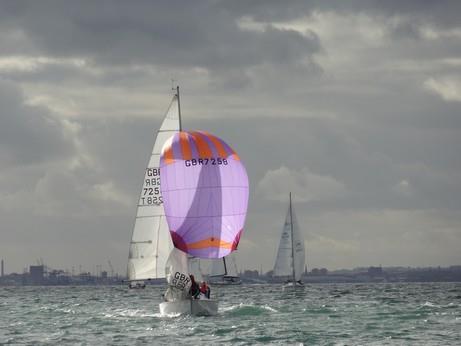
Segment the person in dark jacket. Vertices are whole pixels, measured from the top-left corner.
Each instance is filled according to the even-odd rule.
[[[198,299],[198,298],[200,294],[200,290],[199,286],[195,280],[194,276],[191,273],[190,277],[191,281],[191,286],[189,292],[190,296],[194,298],[194,299]]]

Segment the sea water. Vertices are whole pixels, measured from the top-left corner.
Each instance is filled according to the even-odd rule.
[[[311,284],[300,290],[283,290],[280,285],[247,285],[213,288],[213,292],[219,296],[219,314],[213,317],[173,316],[168,317],[160,316],[158,307],[164,287],[160,286],[149,286],[142,290],[130,290],[124,286],[0,287],[0,344],[35,345],[250,345],[266,344],[287,345],[461,345],[461,283],[384,283],[380,284]]]

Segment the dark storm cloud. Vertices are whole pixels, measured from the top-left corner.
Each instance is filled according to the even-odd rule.
[[[0,81],[0,103],[2,107],[0,111],[0,154],[3,168],[6,168],[7,163],[12,164],[27,165],[45,161],[52,161],[59,157],[63,158],[74,151],[72,140],[67,139],[60,123],[49,114],[48,110],[38,107],[27,105],[21,92],[14,85]]]
[[[143,172],[136,169],[140,167],[146,166],[151,152],[155,131],[153,130],[160,126],[160,122],[149,119],[140,119],[129,118],[117,120],[112,121],[93,119],[85,121],[82,125],[83,129],[81,135],[82,140],[88,145],[96,161],[100,163],[104,170],[101,175],[115,180],[117,185],[126,191],[138,191],[140,187],[139,182],[143,176]],[[138,138],[134,142],[133,138]]]
[[[134,63],[196,67],[202,67],[212,70],[225,67],[234,68],[243,68],[264,63],[293,63],[301,60],[306,56],[316,53],[321,47],[315,35],[304,36],[294,31],[280,30],[270,26],[259,32],[240,30],[237,19],[217,2],[213,1],[192,2],[184,1],[155,2],[149,1],[137,1],[132,3],[108,1],[104,2],[95,2],[87,1],[75,3],[49,2],[14,2],[4,2],[1,20],[3,28],[16,27],[22,29],[41,53],[64,57],[69,56],[79,56],[93,59],[101,64],[127,64]]]
[[[407,1],[391,0],[387,1],[373,0],[351,0],[345,1],[341,0],[329,1],[316,0],[312,1],[296,0],[286,1],[268,0],[256,0],[250,1],[239,0],[235,1],[221,2],[221,5],[237,16],[251,16],[258,21],[288,21],[297,19],[308,16],[315,11],[334,12],[341,14],[364,14],[388,17],[397,16],[406,16],[416,19],[422,23],[431,24],[446,28],[457,27],[460,25],[459,14],[461,10],[461,3],[456,0],[428,1],[424,0],[411,0]]]

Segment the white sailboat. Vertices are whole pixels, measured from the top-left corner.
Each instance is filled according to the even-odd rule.
[[[165,301],[159,305],[161,314],[176,314],[213,315],[217,313],[218,306],[216,300],[192,300],[189,294],[189,290],[191,283],[190,274],[194,273],[199,283],[202,279],[199,269],[199,259],[188,256],[183,252],[174,248],[165,214],[160,187],[160,157],[162,148],[167,140],[176,133],[181,131],[181,115],[180,110],[179,87],[177,88],[164,119],[157,133],[151,156],[145,174],[142,189],[138,203],[137,213],[130,246],[128,261],[128,280],[130,288],[145,288],[145,281],[167,278],[168,288],[163,297]]]
[[[157,133],[151,156],[146,169],[137,209],[137,213],[129,249],[127,275],[130,288],[145,288],[145,281],[165,278],[165,265],[173,246],[165,215],[160,188],[160,170],[159,166],[161,150],[166,140],[181,129],[179,94],[178,86],[163,121]]]
[[[211,264],[211,269],[209,277],[209,281],[214,285],[240,285],[242,282],[238,274],[237,266],[236,263],[235,258],[232,254],[219,259],[213,260]]]
[[[277,255],[274,267],[273,274],[274,277],[280,279],[284,279],[287,286],[302,287],[303,285],[301,278],[305,264],[305,253],[304,240],[300,235],[299,228],[292,205],[291,195],[290,191],[289,200],[289,207],[282,232]]]
[[[243,230],[248,204],[249,185],[245,167],[237,153],[225,142],[218,137],[205,131],[182,131],[173,135],[163,146],[160,158],[161,190],[165,213],[174,247],[167,265],[167,281],[169,286],[165,296],[165,302],[160,304],[160,312],[167,314],[174,313],[200,315],[212,315],[217,313],[218,303],[211,295],[204,281],[199,290],[200,281],[191,276],[193,270],[187,263],[193,264],[188,256],[206,260],[210,259],[215,260],[227,256],[237,249]]]

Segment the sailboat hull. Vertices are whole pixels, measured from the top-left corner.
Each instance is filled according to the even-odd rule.
[[[241,281],[235,282],[219,281],[215,282],[209,282],[214,286],[228,286],[241,285],[242,283]]]
[[[184,300],[172,302],[163,302],[159,304],[159,307],[161,315],[182,315],[205,316],[212,316],[217,314],[218,310],[218,301],[214,300],[202,299],[197,299],[195,300]]]
[[[304,289],[305,285],[299,282],[292,283],[294,282],[288,282],[282,286],[283,290],[292,289]]]
[[[241,285],[242,283],[241,279],[237,277],[224,277],[219,280],[214,280],[210,279],[210,284],[214,286],[220,286],[237,285]]]

